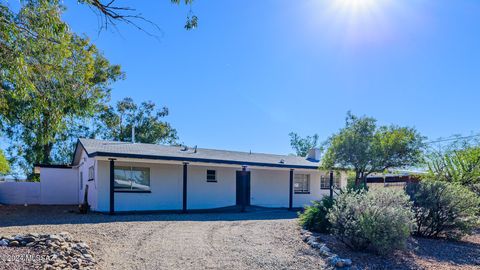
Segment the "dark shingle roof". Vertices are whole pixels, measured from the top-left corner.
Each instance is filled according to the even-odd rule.
[[[296,156],[255,153],[232,151],[197,148],[196,153],[192,147],[187,150],[183,147],[179,146],[171,146],[152,144],[135,143],[89,139],[79,139],[79,143],[85,150],[89,157],[99,156],[110,157],[123,157],[148,159],[171,160],[198,162],[203,162],[244,165],[295,168],[316,169],[318,166],[318,161]]]

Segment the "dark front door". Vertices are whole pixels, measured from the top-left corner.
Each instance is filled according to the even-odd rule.
[[[236,174],[236,204],[241,206],[244,201],[246,206],[250,205],[250,172],[248,171],[237,171]],[[243,174],[245,174],[245,181],[243,181]]]

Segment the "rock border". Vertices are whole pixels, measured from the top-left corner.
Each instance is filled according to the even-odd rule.
[[[73,240],[72,236],[67,232],[62,232],[58,234],[41,234],[35,233],[21,234],[9,236],[0,236],[0,246],[9,247],[23,247],[32,248],[41,252],[41,260],[28,262],[37,268],[38,267],[42,269],[95,269],[96,262],[94,258],[94,254],[88,245],[82,241]]]
[[[300,231],[301,236],[303,241],[305,242],[313,248],[319,250],[320,255],[327,258],[327,263],[332,267],[340,269],[349,269],[352,265],[352,261],[353,260],[339,257],[336,253],[331,252],[330,248],[327,247],[325,243],[321,243],[319,237],[314,233],[302,228]]]

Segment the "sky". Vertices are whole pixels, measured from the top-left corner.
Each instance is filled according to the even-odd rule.
[[[199,18],[199,27],[191,32],[183,29],[190,7],[173,5],[168,0],[118,1],[118,5],[134,6],[139,13],[159,26],[160,31],[143,24],[156,38],[126,24],[100,31],[98,17],[88,8],[74,0],[64,0],[67,7],[64,17],[74,32],[87,35],[112,63],[121,65],[127,79],[112,84],[112,103],[129,95],[137,102],[148,100],[169,108],[171,114],[166,118],[177,130],[181,142],[197,147],[286,154],[292,153],[288,133],[294,131],[303,136],[317,133],[323,141],[344,126],[347,111],[376,118],[379,124],[392,124],[415,127],[431,140],[456,134],[468,135],[480,132],[480,0],[445,0],[441,1],[409,0],[241,0],[195,0],[190,10]]]

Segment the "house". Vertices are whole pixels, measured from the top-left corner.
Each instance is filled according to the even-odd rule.
[[[318,170],[320,154],[319,149],[312,149],[307,157],[254,153],[173,146],[88,139],[78,139],[70,170],[76,170],[78,177],[78,197],[81,203],[88,187],[88,201],[93,211],[106,212],[175,210],[183,211],[252,205],[266,207],[296,208],[301,207],[330,193],[330,173]],[[346,173],[342,172],[332,173],[335,186],[340,187],[346,186]]]
[[[372,187],[393,187],[403,189],[407,184],[411,183],[415,183],[421,180],[421,176],[425,173],[421,171],[411,171],[405,170],[401,171],[397,170],[392,172],[384,173],[373,173],[366,177],[367,186]]]

